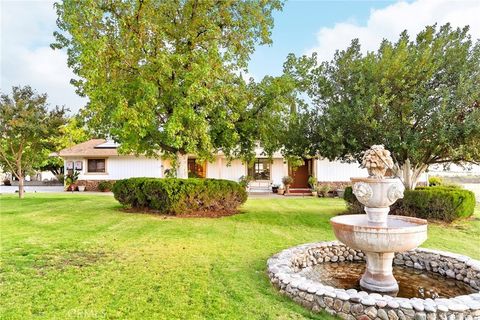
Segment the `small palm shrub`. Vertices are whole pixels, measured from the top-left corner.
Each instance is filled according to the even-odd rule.
[[[217,215],[235,212],[239,206],[245,202],[247,198],[247,194],[244,187],[236,182],[227,180],[207,179],[197,179],[193,178],[189,179],[165,178],[161,179],[155,178],[131,178],[117,181],[114,185],[112,190],[116,199],[125,207],[142,210],[152,210],[163,214],[176,215]]]
[[[64,178],[64,182],[67,188],[67,191],[73,191],[77,189],[76,183],[79,177],[79,172],[77,171],[73,171],[75,172],[69,172]]]
[[[308,181],[308,183],[312,191],[317,191],[318,187],[318,183],[316,178],[312,176],[309,176]]]

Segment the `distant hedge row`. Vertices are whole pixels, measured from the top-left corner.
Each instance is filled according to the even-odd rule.
[[[112,190],[116,199],[123,205],[130,208],[143,210],[148,209],[164,214],[175,215],[189,215],[193,214],[208,215],[216,215],[234,212],[247,198],[247,194],[244,188],[234,181],[210,179],[197,179],[193,178],[187,179],[165,178],[161,179],[157,178],[132,178],[117,181],[114,185]]]
[[[434,186],[432,187],[419,187],[414,190],[406,190],[404,194],[404,198],[397,201],[391,208],[391,214],[398,215],[411,216],[426,219],[441,220],[447,222],[451,222],[457,219],[470,217],[473,214],[476,202],[474,192],[456,187],[450,187]],[[348,212],[354,214],[364,213],[362,204],[356,198],[352,191],[352,187],[347,187],[345,190],[344,198],[348,205]]]

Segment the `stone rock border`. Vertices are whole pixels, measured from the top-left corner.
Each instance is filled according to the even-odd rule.
[[[363,252],[352,249],[337,241],[305,244],[287,249],[271,257],[268,261],[268,275],[272,283],[279,289],[280,293],[288,296],[301,305],[313,311],[317,312],[323,309],[329,313],[350,320],[400,320],[406,319],[425,320],[439,319],[444,320],[480,320],[480,292],[448,299],[440,298],[436,299],[400,298],[352,289],[345,290],[324,285],[319,282],[313,281],[298,274],[300,270],[311,267],[319,263],[350,261],[360,261],[365,259]],[[480,261],[464,256],[447,252],[418,248],[407,252],[395,254],[394,265],[403,265],[414,268],[428,270],[445,276],[466,282],[475,289],[480,291]]]

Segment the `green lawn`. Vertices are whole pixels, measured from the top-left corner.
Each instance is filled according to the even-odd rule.
[[[326,319],[324,314],[313,314],[278,294],[270,284],[266,275],[266,260],[273,254],[288,247],[303,243],[334,239],[328,222],[329,218],[345,209],[343,201],[335,199],[292,198],[250,199],[238,215],[216,219],[200,218],[183,219],[121,212],[116,201],[111,196],[79,194],[32,194],[20,201],[14,196],[0,196],[1,217],[0,319],[48,318],[63,319],[134,318],[187,319]],[[430,225],[429,239],[423,246],[464,253],[480,259],[480,213],[477,208],[475,219],[450,226]]]

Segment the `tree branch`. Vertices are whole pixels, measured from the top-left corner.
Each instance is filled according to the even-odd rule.
[[[4,160],[5,162],[10,168],[15,175],[16,176],[17,176],[16,169],[11,163],[6,156],[3,150],[4,149],[0,149],[0,154]]]

